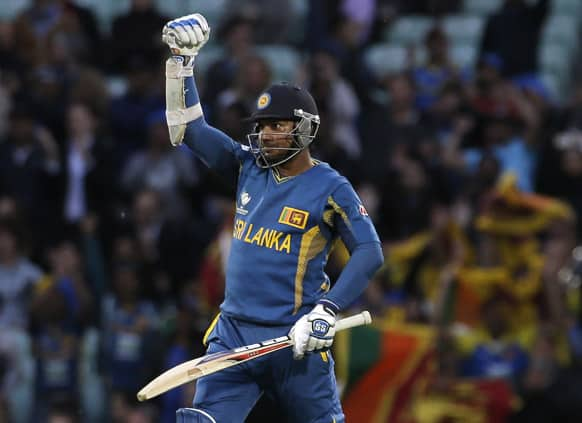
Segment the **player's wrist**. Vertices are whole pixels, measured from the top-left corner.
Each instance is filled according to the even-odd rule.
[[[193,68],[195,60],[195,55],[189,55],[173,54],[170,60],[175,63],[179,64],[179,66],[183,69],[189,69]]]
[[[173,55],[173,57],[180,58],[182,61],[184,67],[186,68],[190,68],[194,66],[195,59],[196,55],[183,55],[179,54],[177,55]]]
[[[334,317],[336,317],[340,310],[339,306],[332,301],[327,299],[322,299],[318,301],[317,305],[322,307],[323,310],[329,314]]]

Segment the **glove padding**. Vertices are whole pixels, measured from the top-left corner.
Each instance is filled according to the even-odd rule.
[[[196,13],[178,18],[168,22],[164,27],[162,31],[162,39],[170,48],[172,54],[186,56],[195,56],[209,39],[210,28],[205,18],[200,14]]]
[[[334,340],[336,318],[334,313],[328,310],[322,305],[318,303],[310,313],[301,317],[290,330],[289,336],[293,341],[293,354],[295,359],[302,359],[305,353],[330,348]]]

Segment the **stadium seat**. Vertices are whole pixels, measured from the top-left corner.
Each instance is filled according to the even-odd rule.
[[[414,46],[413,51],[414,66],[422,66],[426,65],[428,57],[426,48],[422,45],[421,45]]]
[[[278,81],[294,81],[296,76],[297,71],[301,63],[301,57],[295,48],[285,45],[263,45],[257,47],[256,50],[257,54],[264,58],[269,64],[273,73],[273,80]]]
[[[2,7],[0,7],[0,20],[11,20],[18,16],[19,14],[31,4],[31,0],[3,0],[2,3]]]
[[[196,12],[204,15],[211,27],[218,28],[219,25],[224,17],[227,16],[226,7],[227,0],[186,0],[180,3],[185,3],[185,9],[183,14],[192,13]]]
[[[442,22],[442,27],[445,32],[446,33],[451,44],[472,44],[474,45],[480,42],[484,27],[484,18],[479,16],[455,15],[451,15],[444,18]]]
[[[561,101],[563,94],[563,82],[558,76],[551,73],[541,73],[539,76],[542,83],[547,90],[550,96],[551,100],[556,101]]]
[[[580,40],[579,35],[579,30],[576,16],[563,15],[559,16],[555,16],[550,16],[545,23],[542,32],[542,43],[555,44],[561,44],[567,47],[571,53],[576,51]]]
[[[553,15],[577,17],[578,21],[582,20],[582,2],[579,0],[553,0],[552,3],[551,12]]]
[[[483,16],[488,15],[496,11],[501,7],[503,0],[464,0],[464,10],[466,14],[476,15]]]
[[[405,47],[397,45],[378,44],[370,47],[364,52],[364,60],[376,78],[382,78],[389,74],[400,72],[406,69],[408,65],[408,52]]]
[[[307,18],[308,8],[308,0],[291,0],[292,13],[293,15],[290,22],[289,29],[289,41],[294,44],[298,45],[304,41],[306,27],[305,23]]]
[[[571,68],[571,59],[568,51],[568,47],[558,43],[543,43],[538,50],[538,63],[541,73],[549,73],[555,75],[560,80],[565,82],[569,79]]]
[[[392,44],[418,44],[423,42],[425,35],[434,24],[434,19],[423,16],[403,16],[395,21],[392,25],[388,27],[383,37],[384,40]]]
[[[176,18],[180,16],[184,15],[189,12],[185,10],[184,5],[184,0],[155,0],[155,4],[158,11],[163,15],[171,19]]]
[[[118,75],[112,75],[107,77],[106,83],[108,94],[111,98],[117,98],[123,96],[127,91],[128,84],[126,78]]]
[[[308,12],[309,6],[309,1],[307,0],[291,0],[291,4],[294,15],[304,17],[306,17]]]
[[[450,58],[452,62],[461,69],[470,68],[474,68],[477,62],[478,54],[478,50],[476,45],[472,45],[468,44],[464,45],[462,44],[460,45],[453,45],[450,49]]]
[[[449,60],[460,69],[472,69],[476,66],[478,58],[478,49],[477,45],[467,44],[461,44],[455,45],[451,44],[449,48]],[[414,66],[424,66],[427,62],[427,50],[422,46],[416,46],[414,50]]]

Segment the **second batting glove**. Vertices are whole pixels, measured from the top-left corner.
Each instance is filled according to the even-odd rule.
[[[292,328],[289,335],[294,342],[293,349],[294,358],[301,359],[305,353],[315,351],[327,349],[332,346],[335,333],[336,316],[333,312],[322,305],[318,303],[310,313],[301,317]]]

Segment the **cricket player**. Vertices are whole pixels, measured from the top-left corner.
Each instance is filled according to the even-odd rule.
[[[239,144],[205,122],[193,76],[194,58],[209,38],[210,29],[203,15],[193,14],[170,21],[164,26],[162,37],[174,55],[166,61],[166,115],[172,144],[176,146],[184,143],[209,167],[221,173],[238,169],[236,209],[230,254],[227,265],[225,296],[220,313],[210,326],[204,338],[208,354],[255,343],[289,333],[294,342],[293,349],[286,349],[203,378],[198,381],[192,408],[177,410],[177,422],[209,422],[230,423],[243,422],[263,393],[280,405],[281,420],[302,423],[339,423],[345,421],[336,386],[332,357],[329,351],[334,339],[336,315],[359,296],[383,261],[380,241],[366,210],[349,182],[326,163],[313,159],[308,148],[315,138],[320,122],[316,105],[311,95],[300,87],[288,84],[275,84],[260,95],[250,119],[255,125],[246,145]],[[333,241],[339,236],[352,254],[338,279],[333,285],[324,270]]]

